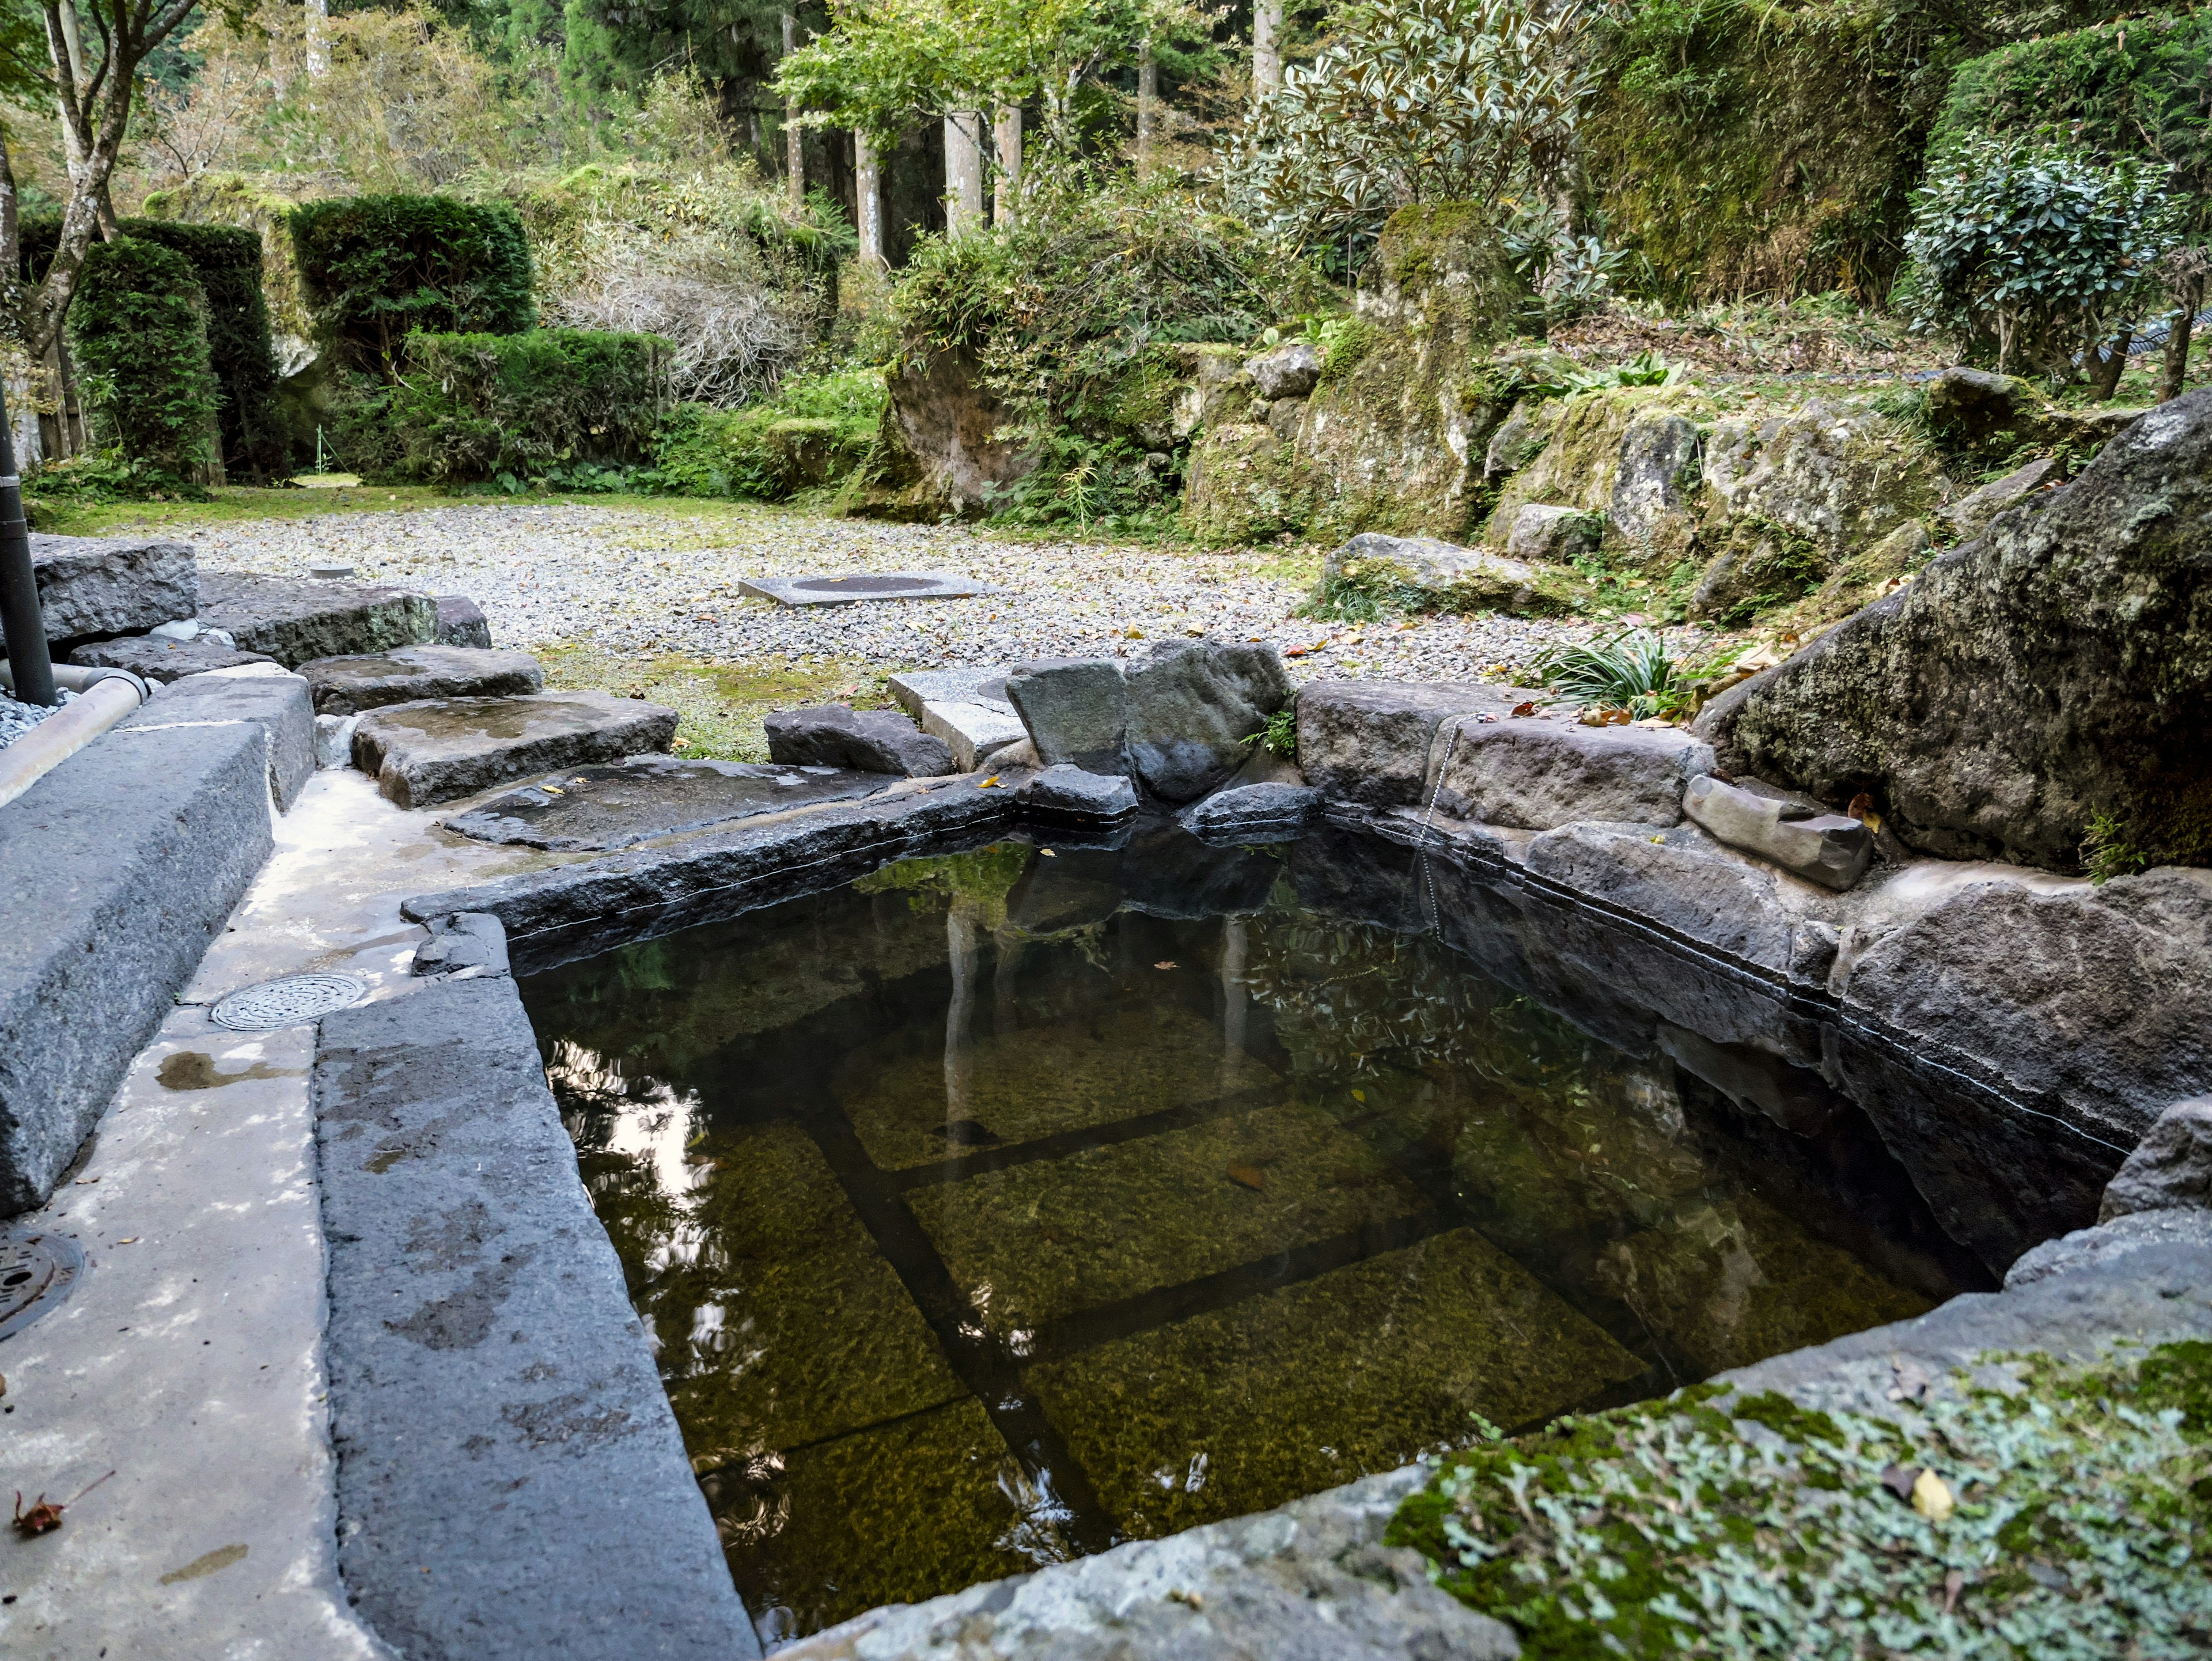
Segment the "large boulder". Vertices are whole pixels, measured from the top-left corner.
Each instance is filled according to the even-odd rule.
[[[1127,716],[1127,686],[1121,664],[1108,660],[1042,660],[1018,666],[1004,679],[1006,695],[1022,721],[1042,764],[1048,768],[1066,765],[1097,774],[1123,774],[1122,746]]]
[[[2073,485],[1999,518],[1981,538],[1936,559],[1913,582],[1831,630],[1788,660],[1721,696],[1697,723],[1744,770],[1832,801],[1870,792],[1888,827],[1915,849],[1948,857],[1997,857],[2063,871],[2076,869],[2093,821],[2145,858],[2190,863],[2212,859],[2212,392],[2200,392],[2155,409],[2112,441]]]
[[[1610,515],[1620,470],[1623,445],[1632,425],[1645,415],[1662,415],[1672,394],[1664,389],[1639,387],[1594,390],[1564,397],[1522,400],[1497,436],[1511,454],[1499,458],[1499,465],[1523,455],[1528,458],[1508,476],[1496,476],[1497,495],[1481,539],[1492,547],[1505,547],[1525,508],[1532,504],[1563,508],[1593,515]]]
[[[2198,1097],[2178,1103],[2166,1110],[2107,1185],[2100,1211],[2100,1222],[2108,1222],[2119,1216],[2186,1208],[2212,1210],[2212,1097]]]
[[[1298,764],[1306,780],[1328,799],[1376,812],[1425,803],[1431,745],[1441,724],[1452,716],[1482,714],[1500,716],[1534,694],[1521,689],[1470,684],[1432,684],[1359,680],[1313,682],[1300,691],[1296,705]]]
[[[894,710],[856,711],[845,705],[833,704],[770,713],[763,719],[771,761],[787,765],[828,767],[917,777],[944,776],[957,771],[953,754],[944,739],[923,732],[910,717]]]
[[[1207,428],[1193,443],[1187,465],[1182,514],[1185,528],[1194,539],[1208,545],[1243,545],[1267,541],[1304,528],[1312,514],[1316,485],[1310,470],[1299,464],[1294,447],[1264,423],[1234,421]]]
[[[1270,400],[1304,399],[1310,394],[1320,379],[1323,361],[1319,347],[1310,341],[1300,340],[1287,343],[1250,358],[1243,366],[1261,398]]]
[[[2007,451],[2041,436],[2045,403],[2033,383],[2013,376],[1955,365],[1939,374],[1928,387],[1926,417],[1929,428],[1945,442],[1963,449]]]
[[[1522,830],[1545,830],[1578,821],[1630,822],[1665,828],[1681,822],[1684,786],[1692,776],[1711,771],[1714,754],[1709,745],[1680,729],[1587,726],[1566,720],[1532,718],[1486,721],[1462,717],[1443,722],[1432,745],[1431,794],[1437,810],[1462,819]]]
[[[143,632],[161,624],[193,617],[199,600],[195,554],[189,544],[167,539],[83,538],[33,534],[29,538],[44,631],[50,642]]]
[[[992,487],[1012,484],[1034,470],[1034,452],[997,437],[1007,423],[1007,411],[981,384],[980,363],[963,348],[933,351],[915,361],[904,357],[885,378],[890,396],[884,422],[895,458],[905,470],[918,472],[921,490],[957,513],[970,513],[981,506]]]
[[[1779,532],[1805,539],[1818,551],[1820,569],[1805,574],[1813,584],[1836,563],[1936,508],[1948,490],[1931,457],[1894,423],[1869,406],[1827,403],[1815,398],[1783,415],[1758,421],[1733,421],[1718,423],[1707,438],[1704,473],[1708,497],[1709,533],[1732,547]]]
[[[1369,531],[1355,536],[1328,556],[1324,564],[1325,583],[1351,583],[1416,611],[1459,613],[1489,610],[1522,616],[1553,615],[1571,610],[1571,580],[1563,575],[1486,551],[1425,538],[1401,538]]]
[[[1701,443],[1698,429],[1685,415],[1662,407],[1639,411],[1622,436],[1609,506],[1609,524],[1626,551],[1642,560],[1680,558],[1686,553],[1696,531],[1693,506],[1700,481]]]

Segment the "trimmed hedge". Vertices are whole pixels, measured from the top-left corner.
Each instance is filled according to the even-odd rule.
[[[507,474],[523,479],[580,463],[622,467],[645,458],[666,406],[670,343],[651,335],[544,329],[521,334],[413,334],[404,340],[392,384],[359,376],[354,395],[337,411],[337,442],[343,464],[368,479],[447,483],[483,482]]]
[[[118,444],[128,461],[180,484],[210,460],[219,392],[210,359],[206,297],[185,257],[150,240],[126,237],[90,247],[67,326],[82,391],[100,441]]]
[[[263,290],[261,246],[255,232],[229,226],[131,218],[121,222],[125,235],[163,246],[187,259],[207,301],[207,346],[219,391],[218,428],[225,472],[233,477],[276,478],[290,472],[289,442],[274,392],[277,379],[270,318]],[[59,238],[60,215],[25,215],[19,228],[23,278],[31,283],[42,280]]]
[[[2176,167],[2179,188],[2201,201],[2212,192],[2212,11],[2102,23],[2010,46],[1972,60],[1958,70],[1929,142],[1931,157],[1977,134],[2008,136],[2045,133],[2067,144],[2113,156],[2154,157]]]
[[[519,218],[506,204],[473,204],[447,197],[387,194],[310,202],[293,210],[289,220],[302,285],[319,330],[349,367],[390,375],[410,333],[515,336],[534,322],[530,252]]]

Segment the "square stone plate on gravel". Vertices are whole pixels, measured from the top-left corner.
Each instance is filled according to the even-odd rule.
[[[992,587],[956,573],[902,572],[852,572],[831,575],[758,577],[740,581],[740,592],[793,606],[850,604],[863,600],[950,599],[969,597],[998,592]]]

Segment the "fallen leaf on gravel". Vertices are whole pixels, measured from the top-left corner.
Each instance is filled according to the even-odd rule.
[[[1517,717],[1534,717],[1538,708],[1534,701],[1527,701],[1515,706],[1510,712],[1511,715]]]
[[[1231,1181],[1254,1191],[1264,1191],[1267,1181],[1265,1173],[1249,1165],[1231,1165],[1226,1168],[1226,1174]]]
[[[1161,960],[1155,963],[1154,967],[1158,970],[1164,970],[1176,969],[1178,965],[1176,960]]]
[[[1942,1523],[1950,1519],[1954,1507],[1954,1498],[1947,1483],[1932,1470],[1923,1470],[1914,1484],[1911,1494],[1911,1502],[1915,1510],[1932,1522]]]

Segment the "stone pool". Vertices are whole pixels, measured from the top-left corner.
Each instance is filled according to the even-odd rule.
[[[1990,1277],[1944,1233],[1856,1107],[1808,1069],[1672,1027],[1634,1054],[1591,1036],[1636,989],[1590,982],[1547,994],[1451,948],[1420,914],[1425,873],[1411,850],[1330,831],[1272,848],[1211,849],[1163,824],[1109,849],[1016,840],[893,865],[842,888],[540,971],[521,986],[593,1202],[616,1245],[745,1603],[771,1638],[811,1632],[858,1613],[1270,1506],[1487,1434],[1658,1393],[1771,1355],[1919,1312]]]

